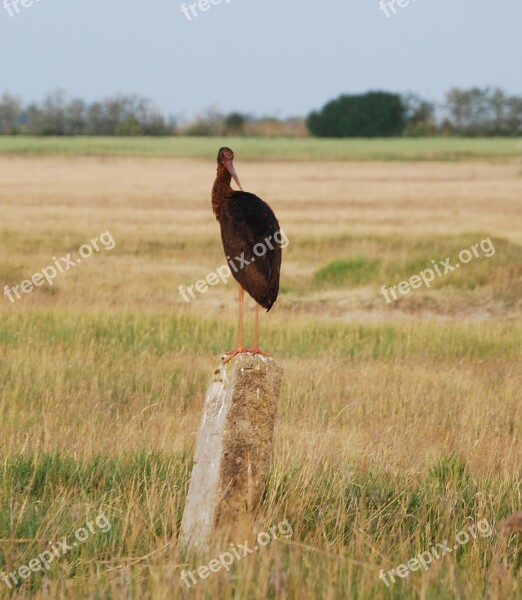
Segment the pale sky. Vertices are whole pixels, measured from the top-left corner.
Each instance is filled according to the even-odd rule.
[[[190,20],[182,13],[180,0],[35,0],[31,7],[10,8],[13,18],[0,3],[0,93],[7,91],[21,95],[25,101],[40,100],[46,92],[61,88],[90,102],[117,93],[137,93],[151,98],[164,113],[188,118],[212,106],[224,112],[235,111],[282,117],[307,114],[342,93],[355,93],[378,89],[399,92],[412,91],[439,102],[450,87],[499,86],[513,94],[522,95],[522,0],[412,0],[387,18],[376,0],[224,0],[216,6],[204,0],[210,8]],[[4,0],[11,3],[32,0]]]

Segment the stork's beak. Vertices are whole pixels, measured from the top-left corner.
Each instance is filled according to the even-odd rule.
[[[230,160],[225,163],[225,167],[226,167],[229,173],[239,187],[242,192],[243,190],[240,181],[235,170],[234,165],[232,160]]]

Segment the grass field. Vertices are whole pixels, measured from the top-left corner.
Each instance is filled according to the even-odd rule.
[[[44,154],[128,156],[214,159],[220,146],[232,145],[242,160],[288,160],[292,161],[315,160],[364,161],[368,160],[397,161],[446,161],[475,159],[490,160],[522,159],[522,140],[515,138],[486,138],[482,139],[446,138],[362,139],[325,140],[308,138],[207,138],[185,137],[151,138],[144,137],[128,138],[100,137],[56,138],[19,136],[15,137],[0,137],[0,154]]]
[[[284,251],[281,295],[272,312],[261,317],[261,346],[282,361],[285,371],[271,472],[256,525],[237,540],[220,529],[205,556],[185,564],[176,546],[205,389],[220,353],[234,346],[236,286],[220,284],[186,304],[178,293],[224,263],[218,226],[211,212],[210,195],[219,140],[34,140],[0,139],[0,285],[12,288],[71,252],[74,259],[82,245],[108,231],[115,245],[101,250],[15,302],[0,298],[0,573],[10,573],[103,513],[111,524],[51,563],[49,571],[33,573],[12,590],[0,579],[0,598],[141,598],[424,599],[521,599],[522,542],[520,533],[501,524],[522,507],[521,393],[522,381],[522,182],[515,141],[413,140],[362,142],[234,140],[237,170],[244,186],[271,203],[291,243]],[[179,578],[182,569],[191,570],[287,518],[293,532],[232,566],[230,574],[216,573],[187,590]],[[449,257],[454,265],[460,253],[487,238],[494,246],[494,255],[482,252],[468,263],[388,304],[380,292]],[[487,520],[492,535],[478,535],[451,553],[387,586],[378,576],[441,543],[455,544],[458,533]],[[248,342],[252,338],[253,305],[249,302],[246,321]],[[302,161],[320,156],[318,164]]]

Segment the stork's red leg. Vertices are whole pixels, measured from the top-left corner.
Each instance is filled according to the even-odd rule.
[[[246,352],[246,350],[243,346],[242,340],[243,326],[243,310],[244,292],[243,288],[239,285],[239,294],[238,298],[239,302],[239,312],[238,335],[238,340],[236,349],[232,351],[226,353],[227,357],[224,362],[226,363],[234,358],[238,354]]]
[[[260,351],[258,342],[259,332],[259,304],[256,303],[255,322],[254,346],[253,350],[248,350],[254,354],[257,354],[269,357],[272,356],[268,354]]]

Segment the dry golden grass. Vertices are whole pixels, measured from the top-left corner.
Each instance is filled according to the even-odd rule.
[[[496,529],[521,507],[521,403],[522,176],[508,163],[240,163],[236,165],[244,185],[271,203],[291,243],[283,255],[282,294],[271,314],[262,317],[262,345],[282,361],[285,371],[271,478],[256,526],[237,541],[220,530],[207,556],[192,564],[193,569],[272,524],[288,518],[294,533],[235,565],[231,575],[217,574],[186,591],[180,581],[181,562],[176,542],[205,387],[217,355],[233,345],[235,333],[235,285],[219,285],[187,305],[178,295],[178,285],[189,286],[224,262],[217,223],[212,216],[209,196],[214,166],[203,160],[47,157],[1,157],[0,212],[0,284],[13,286],[109,229],[116,243],[114,250],[101,252],[11,305],[4,296],[0,305],[0,406],[2,469],[0,476],[0,571],[13,570],[38,554],[49,540],[61,540],[103,509],[113,525],[109,534],[100,534],[55,563],[48,578],[35,573],[11,596],[17,598],[409,598],[517,598],[522,555],[518,533],[479,539],[388,588],[378,579],[380,568],[390,569],[484,518]],[[381,284],[393,284],[489,236],[496,246],[495,256],[474,261],[427,289],[421,288],[388,307],[379,292]],[[380,263],[353,286],[316,278],[333,260],[362,258]],[[247,334],[251,337],[253,312],[247,313]]]

